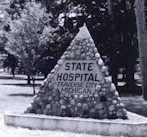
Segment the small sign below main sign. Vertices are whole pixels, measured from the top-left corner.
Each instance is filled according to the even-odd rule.
[[[94,94],[96,86],[100,84],[100,82],[103,78],[103,77],[97,64],[95,60],[65,60],[61,67],[54,76],[54,81],[55,79],[58,88],[60,92],[60,93],[79,94]]]

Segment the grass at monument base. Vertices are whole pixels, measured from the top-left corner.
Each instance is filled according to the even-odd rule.
[[[58,117],[54,116],[39,115],[33,114],[25,114],[21,111],[7,111],[5,112],[4,113],[4,120],[6,125],[21,127],[32,129],[48,130],[73,132],[76,133],[82,133],[99,135],[110,136],[131,136],[136,137],[140,136],[142,137],[146,137],[147,133],[147,118],[144,117],[130,112],[128,112],[128,118],[127,120],[117,119],[112,120],[106,119],[101,120],[88,118],[87,119],[81,118]]]

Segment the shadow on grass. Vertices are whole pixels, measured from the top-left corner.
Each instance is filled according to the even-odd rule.
[[[138,95],[142,95],[142,90],[140,86],[134,85],[132,87],[125,85],[123,86],[118,86],[117,89],[121,96],[129,96],[127,95],[133,96]]]
[[[21,93],[17,94],[8,94],[8,96],[16,97],[20,96],[23,97],[33,97],[34,95],[35,94],[30,94]]]
[[[23,87],[33,87],[33,84],[18,83],[11,84],[7,83],[9,84],[1,84],[4,85],[10,85]],[[35,87],[38,87],[42,84],[35,84]]]
[[[18,80],[27,80],[27,79],[23,77],[19,77],[7,76],[0,76],[0,79],[8,79],[13,80],[11,79]]]
[[[27,80],[27,78],[21,77],[14,76],[16,77],[10,76],[0,76],[0,79],[8,79],[13,80],[11,79],[16,80]],[[41,81],[45,79],[43,78],[35,78],[35,80]],[[31,78],[31,80],[32,80],[32,79]]]

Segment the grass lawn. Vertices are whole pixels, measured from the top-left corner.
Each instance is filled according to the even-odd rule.
[[[33,95],[32,97],[33,92],[33,88],[30,86],[25,83],[27,83],[26,76],[20,75],[16,75],[16,77],[14,79],[10,74],[6,73],[4,73],[1,69],[0,72],[0,136],[3,137],[47,137],[45,136],[52,137],[103,137],[98,135],[93,135],[79,134],[66,132],[58,131],[49,131],[33,130],[21,128],[19,128],[7,126],[4,123],[3,116],[3,112],[5,111],[24,110],[26,109],[28,104],[32,101]],[[147,102],[143,100],[141,96],[122,96],[122,101],[125,105],[127,110],[137,113],[141,115],[147,116]],[[36,82],[36,91],[38,91],[39,85],[40,84],[42,83],[42,80],[38,80]],[[38,77],[40,78],[42,79],[42,77]]]

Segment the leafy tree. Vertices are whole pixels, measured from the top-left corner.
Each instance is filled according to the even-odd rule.
[[[86,22],[86,23],[99,50],[102,56],[107,56],[109,61],[107,64],[110,69],[110,74],[114,76],[113,74],[114,70],[112,66],[113,58],[112,50],[114,46],[113,45],[113,32],[111,28],[111,17],[108,12],[108,0],[98,0],[100,1],[95,0],[91,1],[77,0],[71,1],[73,0],[49,0],[51,1],[45,0],[36,0],[37,2],[41,2],[43,6],[46,6],[47,12],[52,14],[50,22],[51,26],[55,28],[59,26],[59,31],[57,32],[62,38],[58,41],[54,41],[54,45],[58,44],[59,46],[56,51],[62,52],[67,47],[74,36],[80,27]],[[135,84],[134,77],[134,68],[136,60],[138,56],[137,42],[136,35],[136,26],[135,22],[134,3],[135,0],[113,0],[112,6],[113,4],[115,31],[115,35],[116,63],[116,72],[120,68],[125,68],[126,72],[126,82],[127,92],[133,92],[132,87],[133,88]]]
[[[141,70],[142,84],[143,96],[146,101],[147,99],[147,83],[146,85],[147,77],[147,54],[146,56],[147,50],[147,30],[146,26],[145,11],[145,1],[143,0],[136,0],[136,7],[135,11],[136,15],[137,31],[138,38],[139,50],[140,58],[141,66]]]
[[[40,4],[36,4],[35,2],[28,2],[21,13],[21,17],[10,22],[11,32],[8,34],[9,40],[7,47],[10,51],[12,51],[16,54],[19,59],[19,61],[22,66],[25,70],[25,71],[28,76],[28,83],[30,83],[31,82],[29,80],[31,75],[33,81],[33,85],[34,85],[35,79],[35,75],[38,70],[38,67],[40,63],[39,58],[40,60],[40,53],[42,50],[42,42],[41,40],[44,33],[47,28],[51,31],[52,31],[50,26],[50,30],[48,25],[49,19],[49,13],[48,15],[45,11],[45,9],[42,9]],[[35,87],[34,89],[34,95],[35,93]]]
[[[11,68],[11,72],[13,76],[14,78],[15,76],[15,70],[18,64],[17,57],[16,59],[15,55],[8,53],[7,52],[8,55],[4,61],[4,69],[6,67]]]
[[[9,24],[8,26],[9,18],[10,17],[8,13],[9,9],[10,9],[8,3],[6,6],[4,3],[0,3],[0,52],[3,53],[4,53],[5,45],[6,44],[8,40],[6,34],[9,30]]]
[[[103,0],[97,1],[96,0],[90,1],[77,0],[73,1],[69,0],[61,1],[58,0],[54,1],[50,1],[50,5],[46,5],[48,10],[54,15],[54,17],[52,21],[56,26],[56,24],[61,25],[64,30],[63,33],[69,33],[75,34],[80,26],[82,26],[84,22],[86,22],[88,27],[97,46],[102,55],[104,55],[108,57],[110,62],[106,63],[110,66],[110,73],[113,74],[114,70],[112,66],[113,62],[114,62],[112,48],[113,50],[113,31],[111,28],[111,17],[108,13],[108,4],[107,0]],[[115,37],[116,61],[116,70],[117,72],[118,68],[123,67],[126,69],[127,79],[126,77],[127,88],[128,92],[133,92],[132,88],[133,88],[135,84],[134,77],[134,67],[138,54],[136,34],[135,14],[134,11],[134,0],[113,0],[113,4],[112,2],[114,13],[114,21],[116,33]],[[45,0],[41,2],[46,3],[49,1]],[[60,20],[58,19],[62,19],[62,24],[60,24]],[[66,41],[66,39],[63,40]]]

